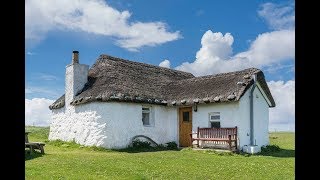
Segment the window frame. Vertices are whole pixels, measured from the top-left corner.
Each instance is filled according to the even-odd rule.
[[[182,122],[185,123],[190,123],[190,112],[188,111],[183,111],[182,114],[183,118],[182,116]],[[188,113],[188,121],[185,121],[184,117],[185,119],[184,113]]]
[[[141,117],[142,125],[145,127],[154,127],[154,124],[153,111],[151,106],[142,106],[141,109]],[[148,113],[149,117],[149,124],[144,124],[143,118],[143,114],[146,113]]]
[[[212,122],[219,122],[220,126],[219,128],[221,128],[221,112],[210,112],[209,115],[209,127],[212,128],[214,128],[212,126]],[[216,116],[219,115],[219,119],[216,119],[212,120],[211,118],[212,116]]]

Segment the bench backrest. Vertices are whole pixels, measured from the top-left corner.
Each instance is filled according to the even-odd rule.
[[[213,138],[228,139],[228,136],[231,135],[231,139],[236,139],[237,137],[237,127],[231,128],[202,128],[198,127],[198,131],[197,133],[199,138]]]

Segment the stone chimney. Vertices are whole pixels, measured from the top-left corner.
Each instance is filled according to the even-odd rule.
[[[79,64],[79,52],[77,51],[73,51],[72,58],[72,64],[76,64],[75,63]]]
[[[77,51],[73,51],[72,56],[72,60],[71,64],[67,65],[66,68],[65,87],[65,105],[67,109],[70,109],[70,107],[73,107],[70,103],[77,94],[78,92],[82,90],[88,79],[88,75],[89,65],[81,64],[79,64],[79,52]]]

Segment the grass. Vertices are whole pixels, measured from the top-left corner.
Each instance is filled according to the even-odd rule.
[[[294,146],[294,133],[270,133],[270,145],[279,146],[280,149],[274,148],[258,155],[254,155],[227,153],[222,153],[210,150],[200,151],[195,151],[190,148],[186,148],[181,150],[162,150],[158,151],[142,152],[123,150],[110,150],[97,147],[85,147],[73,142],[51,141],[47,141],[49,128],[30,127],[26,127],[26,131],[32,131],[29,135],[29,140],[46,142],[45,151],[44,155],[35,153],[31,156],[27,154],[25,156],[26,179],[247,179],[295,179],[294,174],[295,159]]]

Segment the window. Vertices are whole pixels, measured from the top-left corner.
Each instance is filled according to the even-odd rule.
[[[152,116],[151,109],[150,107],[142,107],[142,121],[144,126],[153,126],[153,121],[151,120],[153,120]]]
[[[185,122],[189,122],[189,112],[183,112],[183,121]]]
[[[220,122],[220,112],[211,112],[213,113],[209,113],[209,124],[211,128],[219,128],[221,127]]]

